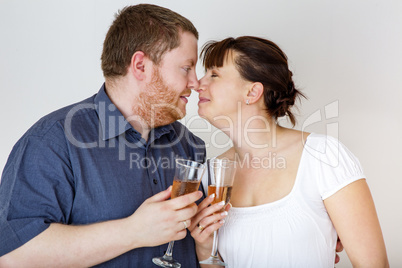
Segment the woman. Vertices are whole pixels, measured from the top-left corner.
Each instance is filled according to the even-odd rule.
[[[282,127],[277,122],[278,118],[286,115],[295,126],[295,118],[290,109],[298,98],[303,96],[295,87],[292,78],[292,73],[288,68],[287,57],[275,43],[264,39],[244,36],[235,39],[229,38],[222,41],[209,43],[203,48],[202,57],[207,74],[200,80],[199,97],[199,114],[230,137],[234,146],[218,158],[234,159],[238,164],[231,200],[232,207],[224,223],[220,214],[211,214],[217,207],[209,206],[211,199],[207,198],[200,204],[198,213],[192,220],[191,233],[197,243],[197,253],[200,260],[208,258],[211,250],[211,233],[222,225],[219,233],[219,254],[230,267],[334,267],[335,251],[338,234],[353,265],[357,267],[389,267],[384,241],[372,198],[359,162],[353,154],[336,139],[313,133],[307,133]]]

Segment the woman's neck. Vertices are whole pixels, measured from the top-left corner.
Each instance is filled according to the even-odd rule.
[[[228,127],[223,128],[219,127],[225,134],[229,136],[233,143],[233,148],[237,157],[241,160],[247,157],[264,157],[268,154],[277,151],[278,142],[278,138],[282,135],[285,130],[285,128],[279,126],[274,118],[262,115],[246,116],[244,119],[240,120]]]

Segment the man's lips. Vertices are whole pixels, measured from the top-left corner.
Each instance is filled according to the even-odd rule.
[[[205,102],[209,102],[210,100],[206,98],[202,97],[200,97],[199,100],[198,104],[205,103]]]
[[[188,103],[188,99],[187,98],[191,95],[187,95],[185,96],[180,96],[180,100],[181,99],[187,104]]]

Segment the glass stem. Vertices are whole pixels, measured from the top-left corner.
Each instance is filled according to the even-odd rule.
[[[167,252],[166,250],[165,256],[170,257],[172,257],[173,248],[174,244],[174,241],[170,241],[168,245]]]
[[[218,258],[218,233],[219,229],[215,231],[214,230],[213,244],[212,251],[211,255],[213,256],[211,257],[215,257]]]

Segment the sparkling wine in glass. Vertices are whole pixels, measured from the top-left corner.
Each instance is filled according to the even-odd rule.
[[[224,185],[226,186],[209,185],[208,188],[208,195],[215,193],[215,197],[211,204],[212,205],[216,203],[218,203],[222,201],[226,204],[230,202],[231,193],[232,189],[232,186],[230,186]],[[219,212],[222,212],[226,209],[223,207]]]
[[[218,202],[224,201],[226,205],[230,200],[231,193],[234,179],[235,173],[236,162],[225,159],[219,159],[215,158],[210,160],[210,164],[209,167],[211,180],[208,189],[208,195],[215,194],[215,198],[211,204],[220,203]],[[211,255],[208,259],[200,262],[200,264],[209,264],[213,265],[226,266],[226,264],[222,261],[220,259],[218,255],[218,230],[214,231],[213,245]],[[220,212],[224,211],[223,207]]]
[[[202,164],[194,161],[182,159],[176,159],[176,163],[175,176],[173,182],[171,197],[172,199],[185,194],[191,193],[198,190],[202,176],[205,170],[205,166]],[[180,263],[173,259],[172,255],[173,251],[174,241],[170,241],[167,250],[164,256],[160,257],[156,257],[152,259],[153,263],[161,267],[172,267],[177,268],[182,267]]]

